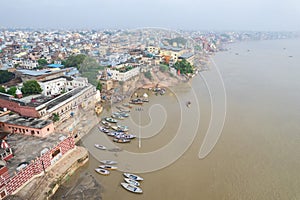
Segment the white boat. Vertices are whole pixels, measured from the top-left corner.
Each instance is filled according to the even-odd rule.
[[[117,161],[109,160],[101,160],[100,162],[106,165],[112,165],[117,164]]]
[[[131,192],[136,193],[140,193],[138,194],[142,193],[142,189],[136,186],[126,183],[122,183],[124,182],[121,183],[122,187]]]
[[[124,138],[117,139],[119,138],[115,138],[114,137],[113,142],[122,143],[128,143],[132,140]]]
[[[113,123],[117,123],[117,120],[107,117],[104,119],[108,122]]]
[[[136,138],[136,135],[130,134],[122,134],[118,135],[113,136],[118,139],[132,139]]]
[[[138,186],[136,187],[140,186],[140,183],[139,182],[128,178],[124,178],[125,182],[128,182],[126,183],[130,184],[134,186]]]
[[[98,144],[95,144],[94,146],[99,149],[102,150],[106,150],[106,147],[102,145]]]
[[[130,129],[129,128],[128,126],[121,125],[116,126],[118,127],[118,131],[126,132]]]
[[[96,168],[95,171],[100,174],[103,175],[109,175],[110,173],[108,170],[100,168]]]
[[[118,131],[118,126],[111,126],[112,129],[116,131]]]
[[[124,176],[128,178],[136,181],[140,181],[145,180],[143,178],[137,175],[128,173],[123,173]]]
[[[100,168],[108,170],[115,170],[118,168],[116,166],[108,165],[99,165]]]
[[[115,132],[110,132],[106,134],[109,136],[115,137],[113,136],[115,136]]]
[[[100,122],[105,126],[110,127],[112,125],[108,122],[103,120],[103,121]]]
[[[98,127],[101,132],[108,133],[109,131],[109,130],[101,126]]]

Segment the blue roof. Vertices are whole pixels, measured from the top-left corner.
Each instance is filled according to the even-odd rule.
[[[65,65],[57,64],[51,64],[47,65],[48,67],[53,68],[60,68],[64,66]]]

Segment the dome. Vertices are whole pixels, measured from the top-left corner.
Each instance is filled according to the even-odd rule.
[[[20,89],[17,89],[15,93],[17,95],[22,95],[22,93]]]

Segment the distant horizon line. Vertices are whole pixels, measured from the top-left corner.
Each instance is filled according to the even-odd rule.
[[[48,28],[38,27],[40,28],[32,27],[2,27],[4,26],[0,27],[0,30],[18,30],[39,31],[108,31],[106,30],[117,31],[119,30],[124,31],[129,30],[150,29],[162,29],[178,31],[186,31],[191,32],[195,31],[206,32],[259,32],[264,33],[262,32],[269,33],[300,33],[300,30],[245,30],[239,29],[241,30],[233,29],[225,29],[221,30],[211,29],[184,29],[180,28],[160,27],[145,27],[125,28],[52,28]]]

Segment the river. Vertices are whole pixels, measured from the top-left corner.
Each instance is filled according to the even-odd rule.
[[[71,177],[70,182],[75,182],[81,174],[88,171],[103,187],[102,196],[104,200],[125,199],[140,199],[151,200],[156,199],[189,200],[198,199],[221,200],[283,199],[296,200],[300,199],[300,102],[300,53],[299,49],[300,40],[289,40],[251,41],[231,44],[229,51],[218,53],[212,57],[212,61],[209,67],[212,71],[202,72],[189,83],[184,83],[172,88],[163,96],[157,96],[148,92],[150,101],[139,109],[133,107],[130,118],[120,122],[129,126],[134,134],[144,137],[140,140],[136,139],[129,144],[117,145],[124,150],[120,152],[103,151],[93,148],[94,143],[101,143],[113,149],[115,145],[104,134],[99,132],[96,127],[82,140],[82,144],[90,150],[90,159],[88,164]],[[215,146],[209,154],[203,158],[199,160],[199,150],[211,128],[210,124],[214,126],[214,121],[221,120],[217,124],[222,126],[222,119],[217,117],[225,115],[224,126]],[[122,171],[136,172],[145,178],[140,187],[144,190],[142,195],[138,195],[125,191],[120,185],[122,178]],[[93,172],[101,159],[113,159],[119,162],[120,171],[114,171],[108,176],[102,176]],[[220,89],[217,83],[224,83],[225,97]],[[55,198],[59,200],[64,191],[59,190]],[[210,77],[216,68],[220,73],[222,79],[216,74]],[[191,101],[190,109],[185,105],[187,101]],[[103,116],[112,112],[106,109]],[[223,110],[222,105],[226,105],[226,111]],[[219,88],[215,92],[212,88]]]

